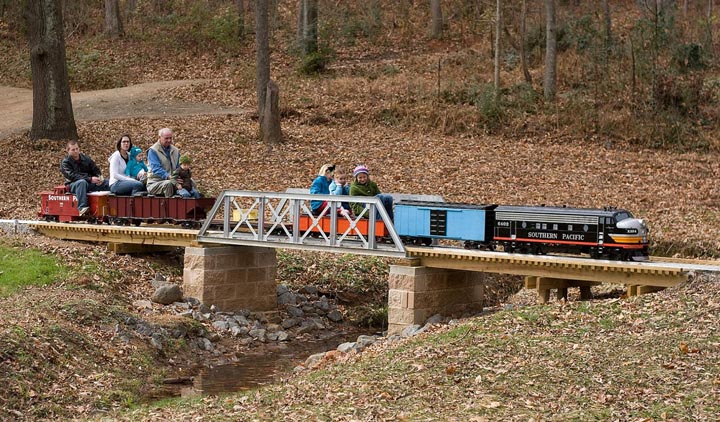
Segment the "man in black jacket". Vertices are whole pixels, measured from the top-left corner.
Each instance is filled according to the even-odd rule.
[[[107,180],[102,177],[100,170],[93,160],[86,155],[81,153],[79,145],[77,141],[72,140],[67,143],[67,154],[61,163],[61,172],[65,178],[65,184],[69,187],[71,192],[77,196],[78,202],[78,211],[80,215],[84,215],[88,210],[88,205],[87,192],[102,191],[109,190],[109,185]]]

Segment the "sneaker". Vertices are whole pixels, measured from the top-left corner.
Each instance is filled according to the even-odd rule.
[[[89,207],[82,207],[78,209],[78,212],[79,216],[83,216],[84,215],[89,211]]]

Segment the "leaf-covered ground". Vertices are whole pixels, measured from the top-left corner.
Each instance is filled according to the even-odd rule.
[[[716,317],[720,309],[720,280],[716,277],[699,276],[685,285],[656,294],[625,300],[562,303],[546,306],[524,307],[462,321],[455,325],[439,327],[417,337],[367,350],[361,355],[335,356],[314,372],[289,378],[283,383],[248,393],[148,407],[111,416],[120,420],[311,420],[344,421],[384,420],[524,421],[609,420],[715,420],[720,412],[720,331]]]

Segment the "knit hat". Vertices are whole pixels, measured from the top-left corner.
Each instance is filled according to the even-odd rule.
[[[133,159],[136,159],[137,155],[141,153],[142,153],[142,149],[140,147],[136,146],[132,146],[130,150],[129,151],[129,157]]]
[[[353,177],[357,177],[358,174],[363,173],[370,175],[369,174],[369,170],[366,166],[362,165],[358,165],[353,171]]]
[[[179,160],[179,163],[182,164],[189,164],[193,161],[192,160],[189,155],[182,155]]]

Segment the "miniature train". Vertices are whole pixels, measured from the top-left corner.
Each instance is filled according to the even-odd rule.
[[[395,204],[394,230],[406,244],[430,245],[440,240],[461,241],[464,247],[532,254],[565,253],[578,255],[585,254],[596,259],[627,260],[643,261],[648,259],[648,227],[643,220],[634,218],[628,210],[614,208],[594,209],[534,206],[481,205],[403,200]],[[118,196],[104,192],[88,193],[90,213],[83,217],[79,216],[76,199],[62,184],[51,191],[41,192],[41,209],[38,215],[45,220],[65,222],[85,219],[91,222],[125,225],[147,223],[170,223],[195,228],[200,226],[215,203],[215,198],[171,198],[148,196]],[[329,233],[332,218],[325,216],[315,219],[308,216],[299,216],[299,229]],[[366,219],[350,219],[338,217],[337,231],[345,232],[352,223],[355,230],[366,236],[370,225]],[[389,237],[389,232],[382,221],[375,221],[374,232],[377,238]]]
[[[38,216],[46,221],[67,222],[86,220],[92,223],[104,223],[120,225],[139,225],[143,223],[166,223],[177,224],[187,228],[198,228],[215,203],[216,198],[186,198],[176,197],[170,198],[151,196],[115,196],[106,191],[88,193],[88,199],[89,211],[82,217],[79,212],[77,198],[71,193],[65,185],[58,185],[51,191],[40,192],[41,200],[41,206]]]
[[[643,220],[634,218],[629,211],[615,208],[591,209],[560,207],[485,205],[479,205],[410,201],[402,201],[395,205],[395,229],[400,237],[412,243],[421,242],[426,245],[433,239],[449,239],[463,241],[466,248],[479,248],[512,252],[538,254],[557,253],[586,254],[595,259],[628,260],[648,260],[648,227]]]

